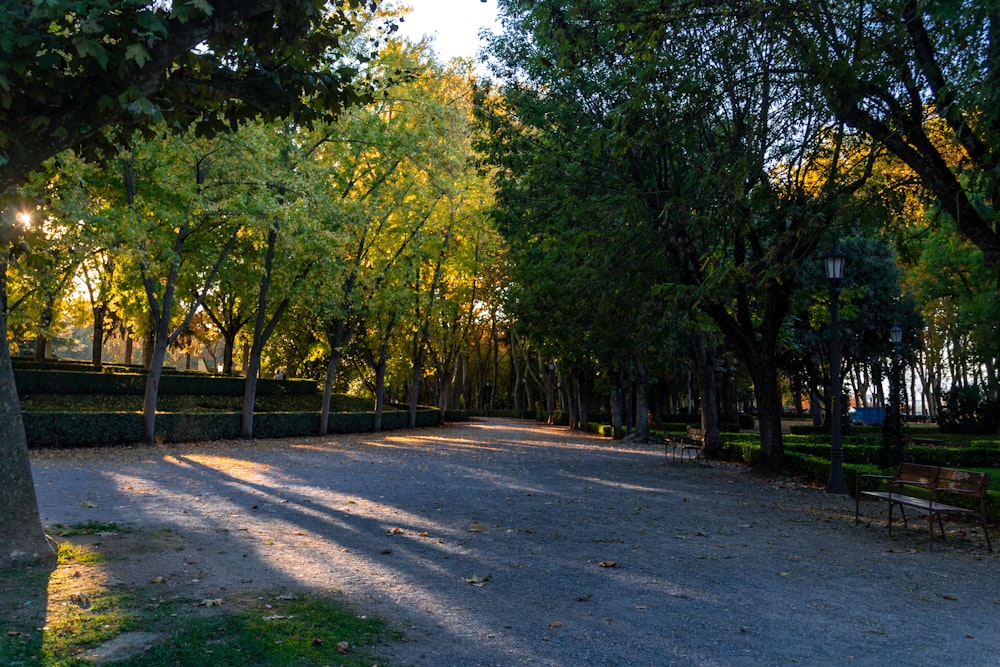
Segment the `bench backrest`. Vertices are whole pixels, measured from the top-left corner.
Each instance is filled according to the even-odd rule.
[[[939,489],[945,489],[950,492],[959,493],[978,496],[982,494],[988,483],[989,475],[987,473],[947,468],[940,468],[935,486]]]
[[[687,426],[687,437],[698,439],[705,437],[705,431],[704,429]]]
[[[938,467],[912,463],[901,463],[898,469],[895,481],[905,483],[928,486],[932,486],[937,479],[941,469]]]

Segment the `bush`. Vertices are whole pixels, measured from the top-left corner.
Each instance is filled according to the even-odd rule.
[[[131,444],[142,442],[142,415],[137,412],[26,412],[23,416],[29,448],[68,448]],[[156,437],[158,442],[173,443],[238,438],[240,430],[240,412],[222,412],[184,413],[158,413],[156,417]],[[314,435],[317,431],[319,414],[315,412],[257,412],[254,416],[254,438],[276,438]],[[358,413],[332,413],[328,433],[349,433],[372,432],[374,424],[374,412]],[[408,412],[388,411],[383,414],[383,430],[389,430],[408,427]],[[417,411],[417,427],[435,426],[441,422],[439,410],[426,408]]]
[[[940,410],[938,422],[940,431],[944,433],[975,434],[995,434],[1000,424],[1000,401],[986,398],[979,387],[955,387],[946,394],[944,401],[945,405]]]
[[[69,448],[138,443],[141,439],[142,427],[142,415],[136,412],[92,413],[58,412],[43,412],[39,413],[24,413],[23,418],[29,448]]]
[[[141,395],[145,393],[146,373],[102,373],[67,370],[42,370],[27,368],[19,368],[14,371],[19,395],[44,394],[100,394]],[[177,373],[162,375],[160,386],[160,395],[216,395],[243,396],[246,379],[239,377],[230,377],[191,373]],[[315,382],[311,380],[283,380],[259,379],[257,383],[257,395],[298,395],[315,394],[317,390]]]

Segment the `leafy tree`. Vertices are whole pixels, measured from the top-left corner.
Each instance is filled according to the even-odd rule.
[[[774,21],[780,27],[802,68],[810,73],[808,83],[824,95],[829,109],[839,119],[866,133],[874,142],[893,153],[912,170],[953,220],[958,230],[982,251],[986,267],[995,267],[1000,257],[1000,236],[994,204],[1000,191],[1000,171],[996,170],[1000,147],[1000,105],[996,104],[1000,81],[999,39],[1000,17],[994,2],[954,2],[910,0],[789,0],[768,4]],[[948,134],[945,141],[940,140],[942,129]]]
[[[602,243],[612,229],[623,241],[631,236],[634,246],[660,254],[636,274],[685,299],[684,309],[700,308],[723,333],[752,376],[760,418],[764,462],[781,466],[781,398],[777,376],[777,351],[798,268],[830,232],[859,213],[851,210],[854,194],[869,176],[872,152],[858,149],[850,133],[832,123],[798,78],[792,61],[766,18],[749,7],[745,11],[717,12],[713,2],[671,7],[652,1],[633,3],[625,19],[613,3],[502,2],[511,17],[508,24],[532,37],[495,42],[493,49],[501,63],[498,74],[507,76],[508,123],[529,127],[504,147],[509,154],[549,152],[550,191],[543,197],[525,196],[526,208],[542,217],[564,209],[599,221]],[[614,204],[606,207],[630,214],[618,228],[584,206],[602,196]],[[511,169],[511,190],[526,192],[524,169]],[[594,250],[580,244],[576,266],[592,260]],[[626,304],[642,294],[641,288],[624,291]],[[557,213],[555,226],[580,223]],[[650,341],[649,329],[639,329],[638,344]],[[541,102],[533,107],[519,102],[530,95]],[[563,134],[576,131],[579,139],[570,143]],[[593,286],[594,276],[581,281]]]
[[[234,127],[249,118],[291,116],[305,123],[331,117],[367,96],[363,86],[357,86],[358,65],[338,62],[345,46],[342,40],[353,24],[353,9],[363,6],[360,0],[332,4],[324,0],[218,0],[195,3],[150,3],[145,0],[55,0],[43,3],[16,2],[0,5],[0,94],[0,205],[5,212],[3,226],[9,230],[13,190],[48,158],[67,148],[95,149],[107,143],[105,129],[162,120],[171,128],[192,128],[204,136]],[[7,338],[0,343],[0,478],[5,492],[0,496],[0,567],[53,557],[39,520]],[[0,329],[7,331],[5,311],[0,311]]]

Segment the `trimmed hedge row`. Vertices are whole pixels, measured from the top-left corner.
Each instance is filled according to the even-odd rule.
[[[146,375],[135,373],[101,373],[66,370],[41,370],[17,367],[14,372],[19,395],[42,394],[100,394],[141,395],[145,393]],[[242,396],[244,392],[245,379],[240,377],[213,376],[201,374],[173,373],[162,375],[160,382],[160,394],[180,395],[184,394]],[[262,395],[304,395],[315,394],[317,390],[316,383],[311,380],[286,380],[258,379],[257,394]]]
[[[76,412],[25,412],[23,416],[29,448],[69,448],[129,444],[141,442],[142,415],[137,412],[80,413]],[[240,428],[240,412],[219,412],[215,413],[158,413],[156,417],[157,442],[168,443],[238,438]],[[254,438],[275,438],[314,435],[317,429],[319,414],[314,412],[254,413]],[[374,413],[331,413],[328,434],[372,432],[374,424]],[[405,429],[408,425],[408,412],[383,412],[382,430]],[[440,411],[433,408],[424,408],[417,411],[417,427],[437,426],[441,423]]]

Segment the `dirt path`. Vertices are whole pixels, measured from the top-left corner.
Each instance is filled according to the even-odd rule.
[[[1000,557],[987,553],[978,537],[953,535],[927,552],[923,533],[913,531],[888,540],[883,524],[853,526],[853,501],[790,482],[763,480],[731,465],[663,464],[662,448],[623,445],[530,422],[484,420],[434,429],[356,436],[33,454],[33,468],[44,523],[114,522],[137,529],[146,546],[129,545],[110,565],[110,576],[122,583],[140,585],[158,577],[194,598],[231,598],[257,591],[337,591],[361,613],[384,615],[406,634],[406,641],[382,649],[397,665],[770,665],[789,664],[911,665],[938,664],[993,665],[1000,663]],[[882,515],[885,509],[867,506],[865,516]],[[129,536],[105,536],[108,545]]]

